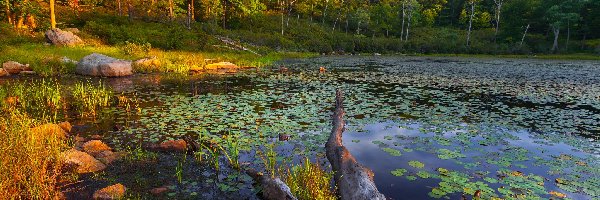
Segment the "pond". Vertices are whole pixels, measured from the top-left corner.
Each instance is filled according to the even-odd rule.
[[[332,128],[331,117],[334,106],[335,89],[344,91],[347,129],[343,136],[344,144],[360,163],[370,168],[375,174],[374,180],[381,192],[390,199],[471,198],[476,195],[484,199],[500,198],[543,199],[565,197],[571,199],[600,199],[600,64],[592,61],[552,61],[517,59],[488,59],[401,57],[366,57],[344,56],[281,61],[277,66],[227,75],[137,75],[130,78],[101,80],[120,95],[131,100],[132,109],[110,108],[94,121],[83,120],[74,128],[84,136],[100,135],[115,149],[132,148],[188,136],[198,141],[235,142],[240,148],[240,160],[255,168],[264,168],[258,154],[272,147],[277,153],[279,163],[297,164],[305,157],[326,164],[324,145]],[[250,178],[226,169],[216,172],[203,164],[188,164],[189,180],[175,185],[177,193],[168,193],[173,198],[255,198]],[[138,184],[140,193],[159,185]],[[281,134],[291,136],[287,141],[277,140]],[[171,161],[165,168],[175,168]],[[207,192],[212,187],[219,191]],[[321,66],[327,72],[319,72]]]

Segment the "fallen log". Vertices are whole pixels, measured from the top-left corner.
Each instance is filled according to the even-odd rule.
[[[373,180],[373,172],[356,161],[356,160],[342,144],[342,134],[344,130],[345,123],[343,117],[345,113],[343,107],[343,96],[342,91],[338,89],[336,92],[336,107],[333,116],[333,128],[330,136],[325,146],[326,148],[326,155],[332,166],[334,173],[334,179],[337,185],[338,193],[342,200],[371,200],[375,199],[386,200],[385,196],[379,192]]]

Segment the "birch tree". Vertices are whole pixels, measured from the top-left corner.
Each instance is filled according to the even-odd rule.
[[[497,37],[499,29],[500,19],[501,15],[502,7],[504,3],[504,0],[494,0],[495,8],[495,25],[494,42],[498,41],[497,40]]]
[[[466,46],[469,47],[470,45],[470,40],[472,28],[473,20],[475,13],[475,7],[479,0],[468,0],[468,5],[470,10],[469,15],[468,31],[467,35]]]

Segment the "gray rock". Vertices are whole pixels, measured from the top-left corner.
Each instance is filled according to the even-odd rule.
[[[54,45],[61,46],[72,46],[80,44],[84,43],[83,42],[79,37],[68,31],[63,31],[60,29],[56,28],[51,30],[46,31],[45,36],[48,42]]]
[[[94,76],[115,77],[128,76],[133,74],[132,66],[131,65],[131,61],[121,60],[100,54],[94,53],[81,59],[78,63],[76,69],[76,73],[82,75]]]

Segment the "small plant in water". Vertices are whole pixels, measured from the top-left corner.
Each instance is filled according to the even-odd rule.
[[[224,148],[222,144],[217,146],[221,149],[228,160],[230,164],[233,168],[238,170],[240,169],[239,156],[239,144],[236,138],[232,137],[224,136],[225,142],[225,146]]]
[[[268,149],[265,151],[257,150],[257,155],[262,161],[266,169],[266,170],[271,176],[273,179],[276,175],[277,171],[277,153],[274,149],[275,144],[268,144],[264,146]]]
[[[175,175],[179,183],[182,183],[183,175],[183,166],[186,160],[186,154],[184,154],[183,158],[179,160],[178,161],[177,165],[175,169]]]

